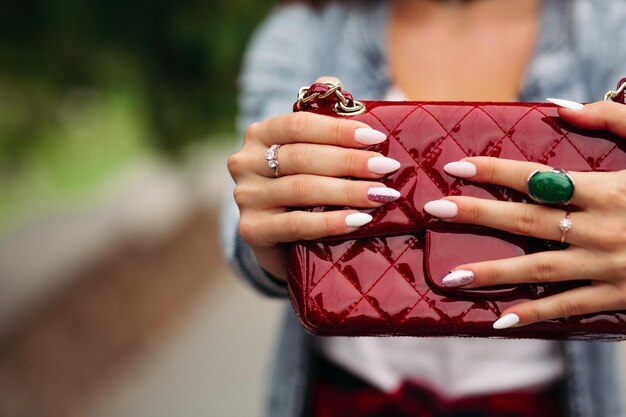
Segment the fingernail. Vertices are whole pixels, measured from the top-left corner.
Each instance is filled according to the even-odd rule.
[[[466,285],[473,283],[475,279],[475,275],[472,271],[466,270],[454,270],[444,277],[442,281],[443,285],[447,287],[458,287]]]
[[[371,215],[364,213],[355,213],[346,215],[345,222],[348,227],[360,227],[368,223],[373,219]]]
[[[509,313],[501,317],[496,321],[493,324],[493,328],[498,330],[502,329],[506,329],[511,327],[519,323],[520,320],[519,316],[513,313]]]
[[[444,166],[444,171],[449,174],[455,176],[462,178],[471,178],[475,176],[477,170],[476,166],[472,163],[465,161],[458,161],[449,163]]]
[[[373,157],[368,160],[368,168],[372,173],[379,174],[386,174],[395,171],[400,167],[400,163],[392,158],[382,157]]]
[[[370,187],[367,194],[370,201],[388,203],[386,202],[391,202],[397,200],[401,196],[400,192],[392,188],[386,187]]]
[[[446,200],[437,200],[428,202],[424,206],[424,210],[433,216],[445,219],[451,218],[455,217],[458,213],[458,206],[454,203],[450,201]]]
[[[355,141],[361,144],[367,145],[371,145],[378,144],[386,140],[387,136],[383,133],[379,131],[369,128],[357,128],[354,135]]]
[[[547,98],[546,100],[558,106],[572,110],[580,110],[584,108],[584,105],[580,103],[568,100],[563,99],[551,98]]]

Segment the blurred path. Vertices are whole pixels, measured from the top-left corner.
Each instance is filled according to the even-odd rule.
[[[277,317],[285,303],[260,298],[229,272],[222,269],[217,282],[212,284],[210,291],[204,291],[194,302],[181,325],[170,334],[168,338],[141,357],[125,381],[116,385],[95,407],[90,415],[97,417],[152,417],[156,416],[217,417],[261,417],[261,406],[265,389],[264,376],[276,329]]]

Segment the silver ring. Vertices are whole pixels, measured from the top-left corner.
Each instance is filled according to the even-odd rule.
[[[267,162],[269,168],[272,170],[275,177],[281,177],[281,174],[279,172],[279,163],[277,159],[278,155],[278,151],[281,146],[280,144],[272,144],[266,151],[265,158]]]
[[[565,217],[560,220],[559,223],[559,228],[561,231],[560,243],[565,243],[566,233],[570,230],[572,229],[572,222],[570,218],[571,212],[567,211]]]

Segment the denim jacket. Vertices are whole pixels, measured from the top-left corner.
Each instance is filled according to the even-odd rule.
[[[298,88],[309,84],[320,75],[332,75],[340,78],[356,98],[367,100],[381,99],[390,86],[385,49],[390,2],[382,0],[332,2],[320,8],[294,3],[277,7],[256,32],[246,53],[241,80],[240,112],[239,123],[242,132],[252,122],[290,112]],[[544,0],[540,33],[519,97],[521,101],[542,101],[547,97],[559,97],[582,102],[598,101],[626,72],[626,0]],[[621,390],[617,374],[616,347],[614,343],[592,342],[567,342],[563,344],[567,366],[567,400],[571,417],[622,417]],[[310,354],[315,338],[304,331],[289,307],[287,309],[270,379],[266,415],[273,417],[299,417],[305,414],[307,385],[310,373]],[[230,195],[225,205],[222,235],[225,252],[241,275],[263,294],[286,298],[286,286],[265,273],[259,266],[250,248],[237,234],[238,211]]]

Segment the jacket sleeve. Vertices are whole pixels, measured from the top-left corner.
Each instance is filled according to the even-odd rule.
[[[602,99],[604,93],[609,90],[614,90],[618,81],[626,76],[626,21],[626,8],[623,0],[607,0],[599,2],[595,0],[579,0],[575,3],[574,12],[574,24],[571,35],[576,52],[579,56],[589,91],[588,94],[590,101],[598,101]]]
[[[238,129],[243,139],[245,129],[252,123],[282,114],[289,113],[298,90],[301,86],[310,84],[318,75],[314,75],[315,43],[319,12],[307,5],[296,3],[276,8],[255,33],[245,54],[242,72],[240,78],[240,86]],[[288,294],[285,282],[274,278],[260,267],[250,247],[237,233],[239,213],[232,195],[234,183],[230,180],[222,216],[222,244],[226,255],[237,272],[246,279],[263,294],[276,297],[284,297]]]

